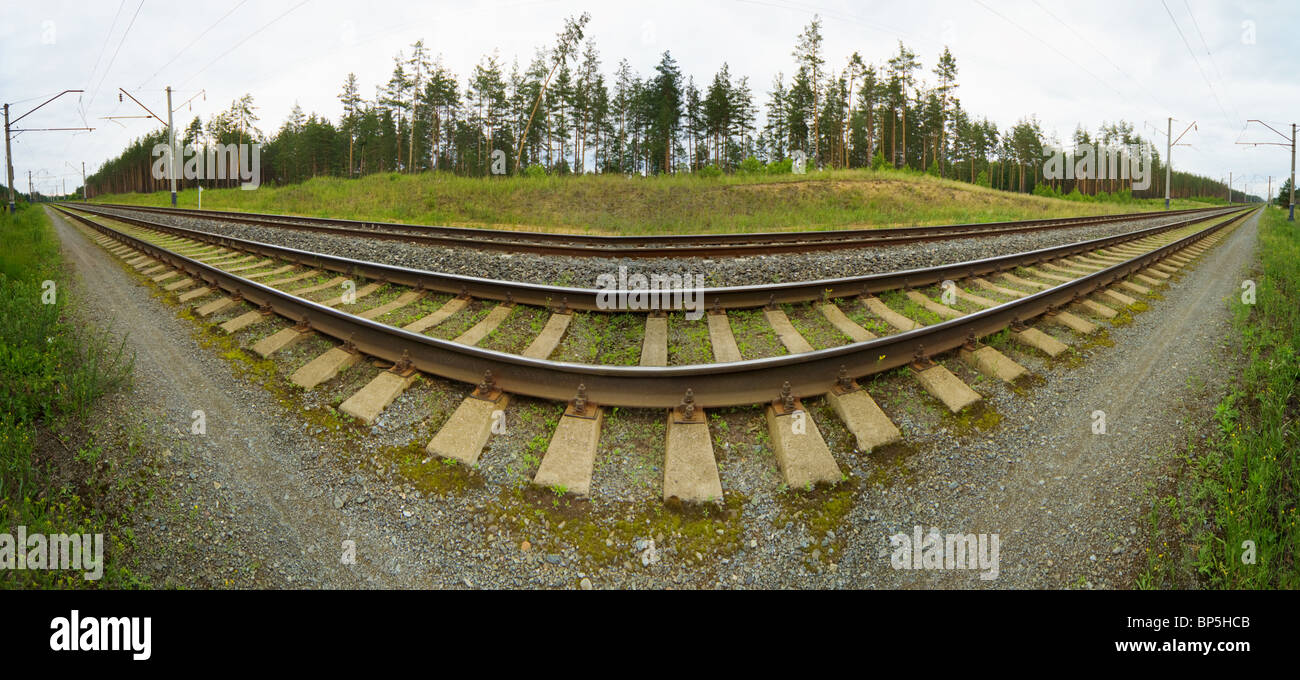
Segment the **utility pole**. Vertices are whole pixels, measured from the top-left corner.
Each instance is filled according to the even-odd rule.
[[[1165,163],[1166,169],[1165,192],[1165,204],[1166,210],[1170,210],[1171,186],[1172,147],[1178,145],[1179,140],[1189,131],[1196,128],[1196,121],[1194,121],[1181,133],[1177,139],[1172,137],[1172,117],[1167,117],[1167,150]]]
[[[4,136],[7,167],[8,209],[11,214],[15,211],[16,207],[14,195],[13,182],[13,169],[10,139],[9,104],[5,103],[3,107],[4,115]],[[29,182],[29,202],[30,200],[30,180]]]
[[[81,168],[83,183],[83,200],[89,200],[88,187],[86,182],[85,173],[85,169],[84,160],[81,163]]]
[[[12,129],[11,126],[40,108],[57,98],[69,93],[81,93],[85,90],[67,90],[55,95],[36,107],[11,121],[9,117],[9,103],[4,104],[6,158],[7,166],[7,175],[9,191],[9,209],[12,213],[16,208],[13,189],[13,168],[11,148],[10,144],[11,132],[58,131],[76,130],[93,131],[94,128],[85,127],[79,128]]]
[[[34,193],[33,189],[32,178],[32,172],[33,171],[29,170],[29,186],[28,201],[29,205],[32,202]],[[11,206],[11,213],[13,209]]]
[[[172,88],[168,85],[166,89],[168,118],[165,122],[136,98],[123,88],[119,88],[120,92],[130,98],[146,112],[149,116],[119,116],[107,117],[108,119],[123,118],[154,118],[167,127],[169,136],[170,162],[170,190],[172,207],[176,207],[177,203],[176,178],[177,177],[176,162],[177,151],[175,143],[175,131],[173,123]],[[206,91],[202,90],[175,109],[188,105],[194,99],[202,96],[206,101]]]
[[[171,207],[175,208],[177,204],[176,177],[176,160],[175,129],[173,123],[172,97],[172,88],[167,85],[166,90],[167,98],[169,142],[170,172],[170,191]]]
[[[1232,202],[1232,170],[1229,174],[1228,191],[1228,203],[1231,204]]]
[[[1171,169],[1172,133],[1172,117],[1167,117],[1167,140],[1166,169],[1165,192],[1165,207],[1167,211],[1170,209],[1170,185]]]
[[[1251,118],[1247,123],[1256,122],[1266,127],[1283,138],[1286,142],[1235,142],[1239,144],[1254,146],[1265,145],[1273,145],[1290,147],[1291,155],[1290,190],[1289,199],[1289,212],[1288,221],[1295,222],[1295,168],[1297,123],[1291,123],[1292,134],[1288,137],[1263,121]]]

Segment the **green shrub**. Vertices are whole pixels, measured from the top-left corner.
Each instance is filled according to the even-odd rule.
[[[0,215],[0,240],[6,245],[0,252],[0,526],[27,526],[29,533],[105,533],[106,560],[112,559],[121,542],[104,512],[64,483],[53,478],[48,468],[54,464],[49,453],[37,456],[39,442],[52,443],[73,424],[86,425],[96,399],[124,384],[131,372],[131,361],[123,356],[121,345],[114,347],[103,334],[86,331],[66,318],[68,278],[59,257],[58,245],[45,212],[41,207],[25,206],[15,214]],[[0,573],[0,587],[118,587],[134,585],[134,577],[110,563],[105,565],[104,582],[90,582],[71,572],[30,570]],[[97,451],[68,452],[68,459],[59,459],[60,466],[96,461]],[[91,487],[95,480],[84,480]]]
[[[1230,361],[1235,378],[1208,419],[1215,427],[1204,437],[1197,437],[1189,444],[1175,490],[1156,498],[1148,514],[1154,532],[1146,571],[1138,577],[1138,587],[1199,587],[1222,589],[1294,589],[1300,586],[1300,570],[1295,562],[1300,551],[1300,455],[1300,425],[1296,418],[1296,387],[1300,382],[1300,308],[1295,297],[1300,288],[1300,238],[1280,208],[1269,208],[1261,215],[1258,233],[1258,267],[1251,275],[1257,286],[1254,304],[1244,303],[1239,295],[1229,295],[1236,340],[1215,360]],[[1254,560],[1245,557],[1253,549]]]
[[[774,175],[791,174],[793,170],[793,159],[788,158],[772,161],[767,164],[766,169],[767,174]]]

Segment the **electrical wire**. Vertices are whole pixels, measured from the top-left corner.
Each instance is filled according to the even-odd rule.
[[[1037,0],[1033,0],[1035,5],[1089,46],[1095,52],[1100,55],[1118,72],[1133,83],[1161,109],[1168,111],[1170,109],[1155,97],[1150,88],[1141,83],[1111,60],[1106,51],[1098,48],[1095,44],[1081,34],[1072,26],[1060,18]]]
[[[144,0],[140,0],[137,9],[133,15],[131,20],[124,32],[114,53],[108,65],[105,69],[92,95],[85,108],[87,111],[93,103],[95,96],[102,85],[103,81],[111,70],[112,66],[115,62],[120,50],[131,30],[144,4]]]
[[[141,89],[160,74],[164,70],[214,28],[227,18],[248,1],[246,0],[240,0],[228,11],[218,19],[178,52],[137,88]]]
[[[1190,44],[1165,0],[1161,0],[1162,5],[1165,9],[1179,36],[1211,93],[1224,117],[1225,121],[1229,123],[1229,128],[1233,127],[1230,117],[1216,91],[1196,56]]]
[[[180,85],[184,85],[242,45],[285,16],[306,4],[310,0],[303,0],[248,35],[203,67],[181,82]]]
[[[1121,97],[1126,96],[1110,84],[1071,58],[1049,42],[1020,25],[980,0],[974,0],[974,2],[1031,37],[1037,40],[1059,55],[1063,59],[1104,85],[1113,92]]]
[[[1243,119],[1235,105],[1235,101],[1231,94],[1229,86],[1227,82],[1223,77],[1216,60],[1209,46],[1189,5],[1188,0],[1184,0],[1185,7],[1189,16],[1216,73],[1216,77],[1223,86],[1229,102],[1238,120]]]
[[[110,26],[110,30],[106,35],[97,59],[86,79],[86,85],[90,85],[89,84],[97,70],[102,58],[104,52],[116,26],[116,24],[126,0],[121,0],[119,7]],[[84,122],[85,107],[80,107],[81,99],[79,96],[79,106],[82,111],[82,117]],[[92,101],[97,91],[97,89],[91,96]]]

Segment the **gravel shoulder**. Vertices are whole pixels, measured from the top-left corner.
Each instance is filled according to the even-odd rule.
[[[193,327],[157,298],[122,266],[54,211],[50,215],[63,245],[64,256],[77,275],[80,298],[89,321],[112,331],[135,357],[133,387],[104,405],[109,418],[134,422],[149,453],[162,463],[162,495],[138,521],[136,531],[145,550],[139,569],[160,587],[396,587],[414,585],[410,580],[394,578],[382,568],[388,552],[380,540],[387,528],[353,520],[331,506],[325,489],[311,481],[307,463],[320,455],[315,442],[295,432],[266,393],[233,377],[227,364],[195,342]],[[358,565],[340,566],[341,542],[349,537],[358,542]],[[201,411],[205,434],[193,434],[196,411]]]
[[[902,376],[885,376],[867,386],[906,436],[905,444],[869,454],[858,454],[824,402],[807,400],[812,415],[850,481],[838,487],[806,494],[781,488],[759,408],[711,411],[710,420],[728,504],[712,514],[680,513],[664,508],[656,496],[662,480],[662,415],[631,410],[609,415],[591,501],[570,501],[511,482],[533,468],[531,443],[547,436],[549,406],[523,400],[506,417],[525,424],[491,441],[482,472],[419,463],[426,429],[411,443],[374,441],[398,420],[416,422],[455,403],[457,392],[443,381],[424,381],[397,401],[375,429],[332,426],[244,374],[205,342],[203,330],[65,220],[53,217],[92,321],[120,330],[136,356],[134,390],[114,400],[115,418],[140,422],[169,482],[158,512],[139,518],[146,571],[156,585],[189,587],[366,588],[690,588],[1127,587],[1145,561],[1142,521],[1147,486],[1156,482],[1182,439],[1208,421],[1216,395],[1235,366],[1217,358],[1230,324],[1224,297],[1234,294],[1254,253],[1255,220],[1237,229],[1129,325],[1107,329],[1114,346],[1092,345],[1077,366],[1015,355],[1045,380],[1017,391],[984,380],[976,383],[998,418],[974,423],[950,417]],[[996,532],[1001,536],[1000,578],[983,582],[975,572],[899,571],[890,567],[888,536],[917,525],[962,533]],[[1093,410],[1106,411],[1109,435],[1091,435]],[[339,561],[343,540],[356,541],[356,565]],[[194,410],[204,410],[207,435],[190,435]],[[603,499],[600,479],[625,491]]]
[[[862,508],[848,519],[852,538],[844,562],[855,574],[845,585],[878,587],[1013,588],[1126,588],[1147,564],[1148,535],[1143,517],[1151,500],[1150,487],[1166,481],[1170,465],[1185,448],[1189,438],[1203,438],[1218,399],[1239,366],[1224,354],[1232,322],[1227,299],[1237,293],[1255,254],[1257,215],[1209,252],[1130,325],[1108,329],[1114,346],[1089,349],[1081,367],[1038,370],[1047,380],[1023,396],[996,394],[990,400],[1002,418],[1002,425],[986,435],[941,441],[909,460],[916,483],[880,494],[872,509]],[[997,580],[980,580],[975,572],[895,570],[890,565],[888,536],[901,532],[911,535],[917,525],[947,533],[997,533],[1000,537],[1000,574]],[[1095,410],[1105,412],[1106,434],[1094,434]]]

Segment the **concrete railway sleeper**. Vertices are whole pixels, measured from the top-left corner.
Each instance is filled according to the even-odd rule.
[[[1005,260],[1006,267],[948,280],[782,304],[771,299],[757,311],[717,306],[696,323],[657,314],[639,315],[645,326],[636,345],[615,353],[626,366],[555,361],[572,329],[609,313],[492,301],[401,286],[377,279],[341,276],[332,271],[174,229],[159,229],[127,221],[98,219],[64,211],[89,229],[97,243],[204,319],[223,318],[218,332],[244,334],[276,315],[297,322],[252,342],[250,349],[265,358],[318,333],[337,343],[294,371],[288,379],[305,390],[315,389],[368,355],[392,365],[337,406],[340,411],[369,424],[424,372],[476,386],[425,446],[428,455],[475,464],[514,394],[568,403],[533,479],[536,484],[587,495],[607,407],[664,408],[666,427],[663,498],[689,502],[721,501],[723,494],[705,408],[764,403],[770,441],[786,485],[798,488],[841,481],[841,471],[802,399],[823,398],[864,452],[898,441],[902,433],[857,379],[900,368],[954,414],[980,403],[982,395],[936,359],[950,353],[975,374],[1014,384],[1031,371],[981,339],[997,334],[1027,351],[1055,358],[1070,350],[1070,341],[1096,333],[1104,322],[1130,315],[1223,237],[1245,214],[1217,220],[1192,219],[1173,227],[1144,230],[1127,239],[1106,238],[1039,257]],[[667,347],[682,323],[701,324],[697,337],[712,361],[684,364]],[[522,309],[532,317],[509,352],[483,348],[482,344]],[[755,349],[755,332],[767,336],[770,346]]]

